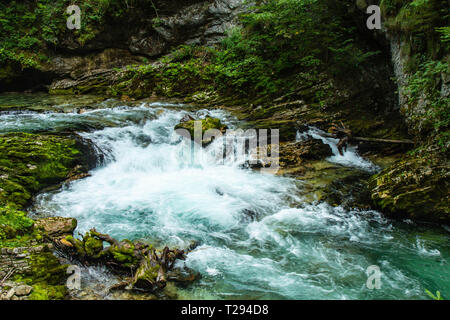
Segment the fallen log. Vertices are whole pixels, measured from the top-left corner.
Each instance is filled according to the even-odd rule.
[[[350,140],[367,142],[382,143],[403,144],[412,144],[416,143],[413,140],[405,139],[400,140],[396,139],[384,139],[376,138],[358,137],[354,137]],[[319,133],[320,136],[327,138],[338,138],[334,135],[329,133]]]
[[[400,144],[410,144],[414,145],[415,143],[414,141],[407,139],[387,139],[364,137],[357,137],[353,136],[352,131],[348,128],[341,122],[341,126],[334,124],[331,126],[328,133],[324,132],[320,132],[319,135],[323,137],[330,138],[339,139],[339,142],[337,144],[338,150],[341,155],[343,155],[343,150],[346,151],[347,149],[347,144],[358,141],[359,142],[379,143]]]
[[[137,290],[154,291],[164,288],[167,282],[167,272],[173,269],[175,261],[178,259],[184,259],[184,250],[171,250],[166,246],[159,256],[153,247],[142,260],[132,282],[132,287]]]
[[[55,239],[55,245],[62,251],[76,258],[82,263],[86,265],[92,265],[92,264],[108,266],[111,270],[128,277],[128,280],[126,280],[117,287],[111,289],[128,288],[139,291],[154,292],[164,288],[170,275],[170,280],[173,281],[173,275],[178,273],[169,273],[175,270],[175,264],[176,260],[185,260],[185,254],[195,247],[195,243],[193,243],[185,250],[165,248],[161,250],[155,249],[151,245],[136,241],[133,242],[128,240],[118,241],[107,234],[100,233],[93,228],[79,239],[69,236],[59,239]],[[187,280],[192,281],[197,277],[195,275],[187,279],[184,275],[183,281]],[[104,247],[103,242],[107,242],[110,246]]]
[[[414,141],[406,139],[402,140],[388,139],[372,138],[358,137],[353,137],[353,140],[358,141],[369,142],[382,143],[401,144],[414,144]]]

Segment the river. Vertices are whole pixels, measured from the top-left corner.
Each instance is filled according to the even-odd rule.
[[[347,210],[340,206],[334,207],[324,203],[303,201],[304,180],[245,169],[240,158],[230,161],[218,161],[212,153],[219,140],[193,156],[190,147],[174,131],[174,126],[187,114],[200,118],[208,115],[219,118],[232,129],[239,121],[223,110],[201,110],[184,105],[165,103],[145,103],[134,105],[112,101],[98,103],[97,108],[83,113],[67,112],[67,104],[49,107],[45,110],[0,112],[0,132],[55,132],[73,130],[94,143],[105,159],[91,173],[90,177],[70,183],[57,191],[40,194],[29,212],[35,216],[59,215],[78,219],[77,232],[85,232],[93,227],[118,239],[143,239],[158,245],[185,247],[194,239],[200,245],[179,263],[201,273],[201,278],[191,285],[178,288],[178,297],[185,299],[426,299],[425,289],[438,290],[446,297],[450,297],[450,251],[449,232],[440,226],[419,224],[409,220],[392,221],[376,211]],[[333,148],[334,155],[327,160],[337,165],[374,172],[380,169],[359,156],[353,147],[341,156]],[[366,286],[368,266],[379,266],[381,287],[371,290]],[[310,134],[318,134],[317,129],[312,128]],[[334,147],[333,141],[322,139]]]

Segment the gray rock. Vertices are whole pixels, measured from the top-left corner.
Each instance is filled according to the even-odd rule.
[[[33,288],[32,286],[26,285],[20,285],[15,288],[15,295],[20,296],[25,296],[30,294]]]

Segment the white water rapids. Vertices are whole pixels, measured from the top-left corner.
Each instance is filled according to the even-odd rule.
[[[425,232],[419,226],[387,220],[375,211],[347,211],[340,207],[332,207],[324,203],[303,204],[299,194],[300,183],[295,179],[256,172],[241,167],[242,159],[233,162],[219,163],[209,154],[219,140],[192,160],[189,146],[174,131],[174,127],[185,114],[189,113],[197,117],[208,114],[219,118],[232,128],[236,121],[224,111],[191,111],[164,104],[152,104],[134,108],[120,107],[90,111],[83,114],[28,113],[0,116],[5,131],[11,131],[11,127],[27,130],[68,126],[82,127],[97,122],[103,123],[106,127],[79,133],[84,137],[93,141],[106,156],[105,163],[90,172],[92,176],[66,185],[61,191],[39,195],[33,210],[36,214],[75,217],[78,221],[78,232],[82,233],[94,227],[99,231],[120,239],[145,239],[159,245],[186,247],[193,240],[199,241],[200,246],[188,255],[187,260],[178,262],[200,273],[202,278],[189,287],[179,289],[180,298],[307,299],[406,299],[424,298],[424,288],[439,288],[444,295],[450,291],[448,266],[449,252],[448,237],[439,231]],[[358,156],[352,148],[341,158],[336,154],[328,160],[339,164],[373,170],[372,164]],[[373,264],[379,266],[382,272],[382,289],[372,291],[366,287],[367,276],[366,269]]]

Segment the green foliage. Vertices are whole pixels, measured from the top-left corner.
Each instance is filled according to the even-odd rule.
[[[33,225],[33,220],[27,217],[25,212],[17,210],[17,207],[11,204],[0,207],[0,240],[12,239],[16,239],[22,236],[27,234],[31,229]]]
[[[450,26],[445,26],[447,27],[437,27],[436,30],[441,36],[441,41],[446,44],[450,43]]]
[[[133,10],[142,10],[154,15],[157,9],[151,0],[88,0],[75,3],[70,0],[62,0],[58,1],[50,0],[22,1],[17,0],[0,2],[0,64],[7,62],[14,62],[19,64],[23,69],[36,67],[42,62],[38,53],[61,45],[61,39],[74,35],[76,41],[83,46],[98,35],[104,25],[109,22],[113,22],[117,19],[121,19]],[[69,15],[66,11],[67,6],[76,4],[80,6],[82,16],[81,23],[81,30],[67,30],[66,21]]]
[[[377,53],[362,45],[354,26],[354,22],[344,5],[346,1],[316,0],[267,0],[255,5],[254,10],[241,16],[242,27],[232,29],[222,43],[214,48],[208,48],[184,45],[179,47],[153,65],[131,66],[119,72],[118,80],[111,84],[106,82],[97,88],[91,88],[117,96],[125,95],[140,99],[152,94],[171,97],[201,96],[207,91],[214,100],[217,96],[249,99],[257,96],[267,98],[278,95],[281,91],[288,92],[302,86],[312,86],[320,81],[319,75],[325,73],[337,77],[346,78],[350,75],[358,75],[366,62]],[[324,105],[327,96],[324,91],[313,95],[317,106]]]
[[[441,295],[440,291],[436,291],[436,295],[435,295],[428,290],[426,288],[425,291],[426,292],[428,296],[434,300],[445,300]]]
[[[448,5],[445,1],[437,0],[382,0],[380,6],[386,19],[385,26],[392,32],[401,32],[404,36],[408,36],[412,35],[426,39],[429,53],[436,54],[436,52],[431,52],[438,50],[442,45],[442,50],[448,50],[449,32],[448,19],[450,18]]]
[[[443,149],[448,149],[450,140],[450,111],[449,107],[450,103],[450,98],[441,95],[440,88],[441,78],[441,74],[445,73],[449,74],[449,64],[439,61],[427,60],[420,65],[418,71],[413,74],[409,79],[408,84],[405,90],[409,97],[409,103],[413,105],[417,103],[425,94],[427,107],[425,115],[415,115],[415,117],[424,117],[428,120],[428,124],[433,127],[437,142]]]
[[[215,54],[216,71],[218,75],[219,89],[226,91],[232,90],[242,95],[271,95],[293,86],[292,80],[298,72],[307,72],[313,75],[325,70],[336,76],[358,72],[360,66],[370,57],[378,53],[368,51],[356,45],[355,30],[352,23],[341,2],[322,0],[266,0],[256,6],[254,12],[245,14],[241,18],[244,28],[232,30]]]

